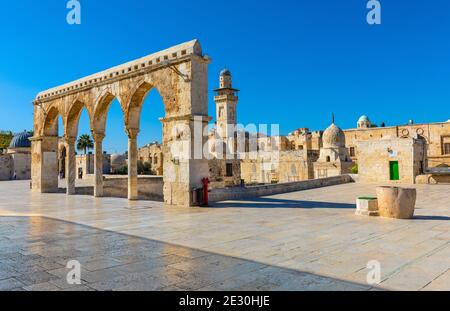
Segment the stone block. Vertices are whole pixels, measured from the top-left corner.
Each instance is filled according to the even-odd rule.
[[[379,216],[378,207],[378,202],[377,198],[373,197],[361,197],[356,200],[356,202],[357,208],[355,213],[356,215],[365,216]]]
[[[380,216],[384,217],[402,219],[409,219],[413,218],[415,208],[416,198],[416,189],[410,189],[395,187],[377,187],[376,192],[377,192],[378,204]]]

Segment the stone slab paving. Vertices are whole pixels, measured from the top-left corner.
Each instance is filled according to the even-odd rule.
[[[205,252],[171,244],[88,227],[77,224],[39,216],[1,216],[0,221],[0,234],[2,238],[0,245],[0,290],[52,291],[135,290],[265,290],[341,290],[345,289],[360,290],[367,290],[371,287],[284,268],[276,267],[242,259]],[[81,263],[81,285],[68,285],[66,278],[70,269],[66,268],[66,263],[74,258]]]
[[[31,194],[28,182],[0,182],[0,289],[53,290],[131,290],[135,289],[154,290],[221,290],[321,290],[372,289],[366,283],[367,263],[372,260],[380,261],[382,281],[378,288],[393,290],[450,290],[450,185],[418,185],[418,198],[416,216],[414,220],[397,220],[354,216],[355,197],[375,194],[375,185],[356,183],[284,194],[251,200],[222,202],[211,208],[166,208],[157,202],[130,202],[124,199],[110,198],[95,199],[89,196],[66,196],[62,194]],[[71,259],[78,259],[83,265],[83,283],[74,288],[67,285],[65,264]]]

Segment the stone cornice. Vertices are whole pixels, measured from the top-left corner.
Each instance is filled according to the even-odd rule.
[[[233,101],[237,102],[239,99],[238,97],[230,94],[225,94],[223,95],[218,95],[214,96],[214,101],[217,102],[229,101]]]
[[[163,123],[166,123],[174,121],[195,121],[208,122],[212,120],[212,117],[205,115],[191,115],[187,114],[189,115],[185,115],[170,117],[166,117],[158,119]]]
[[[199,44],[196,39],[144,57],[97,73],[39,93],[36,98],[34,104],[42,103],[91,89],[92,88],[110,84],[125,79],[131,78],[176,65],[194,60],[202,62],[210,62],[209,57],[203,55]]]

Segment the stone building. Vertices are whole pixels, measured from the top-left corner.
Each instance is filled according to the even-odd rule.
[[[351,168],[354,164],[347,152],[345,134],[334,122],[334,117],[333,122],[323,133],[322,142],[323,146],[320,150],[320,156],[314,164],[314,178],[323,178],[336,176],[344,174],[350,173]]]
[[[29,139],[33,136],[29,132],[24,132],[15,135],[12,139],[8,148],[4,154],[0,154],[0,180],[27,180],[31,178],[31,143]]]
[[[355,161],[358,161],[357,154],[357,149],[356,142],[361,141],[376,141],[386,137],[411,138],[421,137],[425,140],[427,149],[428,167],[432,168],[435,167],[450,166],[450,122],[429,123],[419,124],[410,124],[385,127],[360,127],[361,117],[355,129],[349,129],[344,131],[346,142],[350,157]]]
[[[398,183],[415,184],[417,176],[423,174],[427,166],[426,159],[426,141],[421,138],[414,138],[406,137],[402,138],[385,136],[384,138],[370,141],[356,141],[359,172],[359,180],[363,182],[385,182]]]
[[[141,163],[149,163],[151,166],[151,173],[154,175],[163,176],[163,158],[162,145],[157,142],[153,142],[143,147],[139,148],[138,153],[138,158]]]
[[[323,131],[318,131],[310,132],[309,128],[299,128],[286,136],[287,140],[291,143],[291,150],[314,150],[318,152],[322,146],[322,137]]]
[[[111,159],[110,163],[111,169],[111,173],[115,174],[125,167],[127,166],[127,159],[126,155],[122,154],[112,154],[110,158]]]
[[[254,158],[245,159],[241,163],[241,175],[246,184],[279,183],[293,182],[310,179],[314,178],[313,165],[313,157],[304,150],[284,150],[272,154],[272,155],[260,153]],[[275,158],[274,154],[278,155]]]
[[[89,177],[93,177],[94,171],[94,160],[95,158],[93,154],[89,152],[88,154],[76,155],[76,167],[77,179],[85,179]],[[103,174],[107,175],[111,173],[111,156],[105,152],[103,154],[103,162],[102,160],[103,168]]]

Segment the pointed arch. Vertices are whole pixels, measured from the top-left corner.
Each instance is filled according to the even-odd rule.
[[[135,87],[131,89],[129,93],[130,97],[127,103],[127,107],[125,115],[125,124],[127,128],[131,128],[140,129],[140,117],[144,101],[146,97],[153,88],[157,89],[158,93],[160,93],[156,86],[144,80],[142,80],[136,83]]]
[[[43,129],[43,136],[52,136],[57,137],[58,135],[58,116],[62,114],[60,112],[56,105],[52,105],[48,110],[45,115],[45,117]]]
[[[91,130],[97,133],[105,133],[106,125],[106,121],[108,113],[109,108],[111,104],[115,99],[120,102],[119,103],[123,113],[123,108],[119,98],[113,94],[113,92],[108,88],[103,91],[98,97],[95,103],[94,113],[92,118],[90,118],[91,124]]]
[[[79,123],[83,108],[85,108],[88,114],[89,120],[91,124],[91,115],[89,110],[85,102],[81,101],[80,99],[76,99],[71,105],[67,114],[65,121],[65,130],[64,132],[67,137],[71,137],[76,138],[78,135]]]

